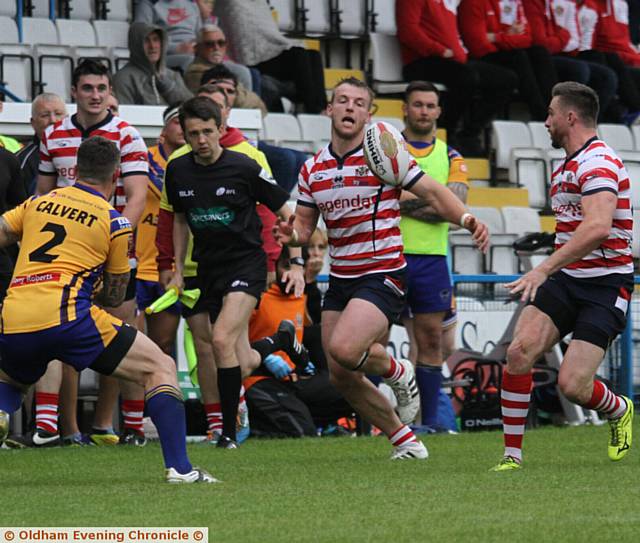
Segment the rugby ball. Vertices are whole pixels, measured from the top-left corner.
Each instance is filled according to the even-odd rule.
[[[383,182],[388,185],[395,186],[401,185],[408,173],[412,158],[406,147],[402,134],[391,124],[381,121],[370,124],[365,130],[364,145],[364,156],[369,169]]]

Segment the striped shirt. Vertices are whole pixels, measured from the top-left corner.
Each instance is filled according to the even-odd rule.
[[[136,129],[120,118],[108,113],[107,117],[102,122],[86,129],[77,122],[77,115],[68,116],[46,129],[40,145],[40,156],[39,173],[44,175],[57,176],[57,187],[61,188],[75,184],[77,177],[77,151],[82,141],[92,136],[101,136],[114,142],[121,153],[120,177],[117,181],[113,205],[121,213],[127,203],[123,183],[123,178],[131,175],[148,175],[148,168],[147,149],[144,141]]]
[[[336,157],[329,144],[305,163],[299,175],[299,194],[298,205],[315,208],[320,211],[327,227],[331,264],[330,273],[336,277],[351,278],[373,273],[394,271],[403,268],[406,264],[403,255],[402,237],[399,226],[400,218],[399,204],[400,188],[383,184],[369,169],[365,161],[362,145],[341,157]],[[413,160],[401,187],[410,188],[424,174]]]
[[[581,200],[585,196],[603,191],[610,191],[617,195],[617,204],[608,238],[597,248],[581,259],[563,268],[564,272],[574,277],[581,278],[597,277],[615,273],[625,274],[633,272],[632,254],[631,250],[633,221],[632,214],[630,179],[622,161],[606,143],[594,137],[586,142],[582,148],[565,160],[564,164],[553,173],[551,188],[551,204],[556,217],[556,235],[555,246],[557,250],[567,243],[583,220]]]

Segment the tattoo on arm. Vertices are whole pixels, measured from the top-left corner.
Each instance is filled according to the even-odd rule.
[[[5,218],[0,217],[0,246],[5,247],[13,244],[20,241],[20,236],[11,229],[8,224],[4,219]]]
[[[462,203],[466,204],[467,200],[468,189],[468,185],[465,183],[457,182],[453,182],[447,185],[451,191]]]
[[[400,202],[400,210],[402,215],[426,222],[431,223],[441,222],[442,220],[440,216],[435,211],[423,198],[416,198],[415,199],[405,200]]]
[[[130,271],[122,274],[114,274],[106,272],[105,271],[103,279],[103,288],[96,301],[101,305],[105,307],[118,307],[124,300],[130,276]]]

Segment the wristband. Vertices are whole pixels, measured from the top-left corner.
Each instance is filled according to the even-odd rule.
[[[303,267],[304,267],[305,262],[303,258],[301,257],[293,257],[289,259],[289,263],[292,265],[297,265]]]
[[[460,225],[462,228],[466,228],[465,224],[468,218],[473,216],[470,214],[472,213],[464,212],[460,219]]]

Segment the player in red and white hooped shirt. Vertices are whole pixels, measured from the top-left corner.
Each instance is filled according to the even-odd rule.
[[[399,223],[399,198],[402,187],[425,199],[445,219],[466,226],[481,249],[486,250],[489,239],[487,227],[475,219],[449,190],[425,174],[413,163],[401,187],[389,187],[371,173],[365,162],[362,148],[365,125],[369,121],[373,94],[365,83],[350,77],[337,85],[327,110],[332,122],[331,143],[305,164],[299,178],[299,198],[295,215],[289,222],[279,222],[274,231],[278,240],[293,246],[307,243],[322,213],[328,230],[331,262],[330,285],[323,304],[322,323],[323,346],[328,360],[332,381],[355,409],[367,420],[385,433],[394,447],[393,459],[428,457],[427,450],[407,426],[415,417],[419,402],[413,367],[409,361],[394,359],[379,342],[392,322],[397,319],[405,304],[405,263]],[[398,400],[398,415],[389,402],[366,377],[364,373],[381,376],[391,386]]]
[[[522,442],[530,397],[533,364],[558,341],[569,333],[573,334],[561,366],[558,378],[559,388],[568,399],[588,409],[596,410],[608,418],[611,427],[608,455],[614,461],[622,459],[631,446],[633,405],[629,399],[615,394],[594,377],[609,344],[624,328],[633,286],[631,189],[629,176],[622,162],[610,147],[596,137],[598,99],[593,89],[575,82],[562,82],[554,87],[546,124],[554,147],[564,149],[567,154],[564,164],[553,174],[551,190],[552,205],[556,218],[556,250],[552,255],[525,275],[507,286],[524,301],[532,302],[521,312],[507,356],[507,367],[503,373],[501,397],[505,447],[504,457],[493,471],[506,471],[520,468],[522,460]]]
[[[112,114],[109,109],[109,100],[111,96],[111,78],[107,67],[97,61],[85,60],[73,71],[71,93],[77,105],[77,113],[62,120],[47,128],[41,142],[39,171],[36,194],[45,194],[56,188],[72,185],[76,182],[77,149],[83,140],[96,135],[107,138],[117,146],[121,153],[120,170],[113,203],[115,208],[133,224],[138,224],[145,206],[148,177],[148,162],[146,145],[137,130],[122,119]],[[101,389],[106,397],[111,397],[110,401],[98,403],[92,438],[95,442],[113,444],[119,440],[111,431],[113,405],[117,398],[117,383],[110,378],[101,378]],[[116,308],[106,308],[110,313],[131,325],[135,325],[135,276],[133,272],[123,304]],[[135,385],[125,384],[122,388],[136,405],[143,406],[143,393],[141,387],[137,393],[133,392]],[[73,424],[63,429],[66,434],[77,433],[77,425]],[[76,417],[70,412],[64,420],[75,421]],[[75,409],[75,402],[71,399],[68,403],[70,409]]]

